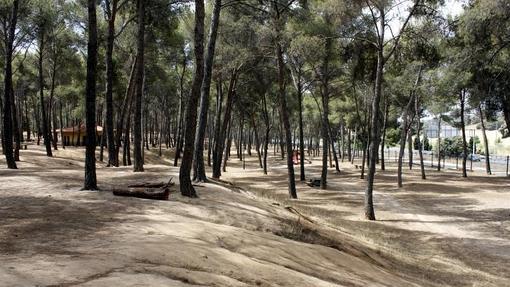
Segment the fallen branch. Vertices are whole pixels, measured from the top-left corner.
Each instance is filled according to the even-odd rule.
[[[174,185],[171,178],[168,183],[146,183],[129,185],[127,188],[113,188],[113,194],[117,196],[123,196],[140,198],[156,200],[168,200],[170,192],[170,186]]]

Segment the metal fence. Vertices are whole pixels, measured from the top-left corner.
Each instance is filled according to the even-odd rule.
[[[426,167],[433,168],[437,168],[439,161],[440,163],[442,169],[462,169],[462,156],[441,156],[441,160],[438,159],[438,153],[431,151],[423,151],[424,163]],[[509,176],[510,156],[492,155],[489,158],[491,170],[491,174],[501,176]],[[467,164],[467,169],[471,171],[486,172],[486,159],[483,157],[468,157]],[[398,162],[398,155],[399,151],[396,149],[387,149],[384,156],[386,162]],[[420,165],[419,151],[414,150],[412,154],[412,165]],[[403,159],[404,165],[408,165],[409,159],[409,153],[406,148]]]

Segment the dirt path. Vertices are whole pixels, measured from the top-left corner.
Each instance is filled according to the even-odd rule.
[[[6,170],[2,159],[0,165],[0,286],[417,286],[426,284],[421,279],[405,277],[373,261],[372,255],[365,254],[354,246],[322,237],[309,222],[298,223],[303,219],[288,210],[286,205],[274,201],[213,184],[202,184],[196,187],[201,199],[188,199],[172,192],[170,201],[157,201],[114,197],[108,190],[115,186],[144,181],[161,181],[177,175],[178,169],[167,165],[170,160],[162,160],[147,152],[148,163],[145,173],[134,174],[127,168],[106,168],[100,164],[98,171],[98,182],[104,191],[98,192],[79,191],[83,177],[82,150],[70,149],[58,151],[55,158],[47,159],[41,150],[23,151],[18,170]]]

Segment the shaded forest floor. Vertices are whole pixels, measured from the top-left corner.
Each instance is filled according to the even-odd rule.
[[[375,197],[377,222],[365,222],[362,217],[364,182],[359,179],[359,171],[348,164],[342,164],[342,173],[338,175],[331,168],[328,191],[311,188],[298,182],[298,200],[287,200],[285,162],[271,156],[269,175],[263,176],[255,157],[248,158],[245,171],[240,160],[232,158],[224,178],[236,185],[206,183],[196,186],[200,199],[186,199],[173,191],[168,202],[115,197],[110,192],[113,187],[144,181],[165,181],[172,177],[177,180],[178,168],[169,165],[173,158],[168,151],[162,159],[152,152],[146,152],[146,173],[132,173],[130,167],[108,168],[98,162],[98,180],[101,192],[79,191],[83,180],[83,149],[70,148],[57,151],[55,158],[46,158],[40,146],[23,152],[19,170],[7,170],[2,156],[0,163],[0,286],[439,286],[505,286],[510,278],[510,188],[508,179],[471,174],[467,180],[462,180],[457,172],[430,172],[428,181],[419,180],[417,171],[405,171],[405,188],[396,189],[395,171],[391,165],[387,172],[379,172]],[[319,159],[307,165],[307,177],[319,176]]]

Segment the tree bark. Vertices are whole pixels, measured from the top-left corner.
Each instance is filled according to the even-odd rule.
[[[138,25],[137,46],[137,55],[138,62],[136,75],[135,98],[134,127],[134,164],[133,168],[134,172],[144,172],[142,150],[142,107],[143,91],[144,69],[145,32],[145,0],[137,0]]]
[[[490,175],[492,174],[491,170],[489,152],[488,141],[486,133],[485,120],[484,122],[485,116],[482,109],[481,104],[478,105],[478,110],[480,118],[483,136],[484,147],[485,153],[485,157],[486,173]],[[475,151],[472,152],[475,153]]]
[[[95,148],[96,150],[96,81],[97,59],[97,30],[96,7],[96,0],[88,0],[88,17],[89,21],[88,26],[87,68],[86,87],[86,123],[87,137],[85,163],[85,175],[84,190],[97,190],[96,167]]]
[[[122,136],[122,132],[125,130],[125,126],[130,119],[130,113],[128,113],[131,109],[131,104],[134,92],[135,79],[134,79],[137,68],[137,58],[136,55],[133,63],[130,74],[128,86],[123,101],[121,109],[120,115],[117,120],[116,133],[115,153],[115,157],[117,160],[117,167],[119,164],[119,153],[121,145]],[[124,154],[123,157],[123,165],[126,165]],[[128,115],[126,120],[126,114]],[[126,143],[124,140],[124,146]]]
[[[50,141],[51,137],[48,128],[48,120],[46,108],[46,102],[44,98],[44,87],[43,64],[43,58],[45,46],[45,38],[44,33],[45,35],[44,27],[40,27],[41,31],[39,31],[39,50],[38,69],[39,77],[38,75],[39,85],[40,104],[41,112],[41,120],[42,132],[45,146],[46,150],[46,154],[48,157],[52,157],[51,143]]]
[[[468,153],[466,136],[465,123],[464,113],[465,111],[465,98],[466,92],[463,90],[459,92],[460,110],[461,127],[462,133],[463,146],[462,167],[462,175],[465,179],[467,176],[467,153]]]
[[[19,115],[17,110],[16,99],[15,95],[17,94],[12,89],[11,96],[11,102],[12,122],[14,135],[15,147],[14,155],[15,161],[20,161],[21,138],[21,135],[19,123]]]
[[[412,170],[413,164],[413,149],[412,130],[412,118],[411,121],[409,125],[409,129],[407,134],[408,148],[408,158],[409,156],[408,162],[409,170]]]
[[[199,182],[203,182],[207,180],[203,155],[204,149],[205,136],[207,124],[209,105],[210,88],[211,84],[215,50],[216,42],[218,31],[221,8],[221,0],[215,0],[211,20],[211,24],[209,34],[209,39],[205,56],[203,81],[201,89],[200,106],[200,111],[198,121],[198,126],[195,138],[195,149],[193,163],[193,179]]]
[[[106,99],[106,133],[102,135],[107,137],[108,155],[108,160],[107,167],[118,167],[119,164],[118,159],[118,150],[114,136],[113,93],[114,69],[113,54],[115,35],[115,23],[118,5],[118,0],[113,0],[109,1],[106,1],[107,9],[107,16],[108,28],[106,46],[106,91],[105,95]],[[118,134],[121,129],[117,129]]]
[[[267,161],[268,151],[270,132],[271,128],[267,106],[266,95],[264,94],[262,95],[263,107],[263,118],[265,122],[265,132],[264,143],[263,164],[263,171],[266,176],[267,174]]]
[[[63,105],[62,100],[59,101],[60,111],[60,115],[59,119],[60,121],[60,134],[62,142],[62,148],[65,149],[66,144],[63,133],[64,126],[63,119]]]
[[[231,116],[232,108],[234,100],[236,93],[235,89],[237,80],[237,72],[235,69],[232,73],[227,97],[227,101],[225,107],[225,111],[223,120],[219,133],[216,138],[215,143],[213,155],[213,171],[212,178],[219,179],[221,175],[221,166],[222,160],[225,144],[225,137]],[[219,117],[216,118],[219,120]]]
[[[197,197],[196,192],[192,184],[190,176],[194,151],[194,139],[196,130],[197,116],[197,108],[200,97],[201,89],[204,76],[204,20],[205,15],[204,0],[195,0],[195,17],[194,40],[195,62],[195,70],[190,97],[188,103],[186,113],[186,126],[184,134],[184,150],[179,175],[180,187],[180,191],[183,196],[192,197]]]
[[[420,138],[421,134],[421,110],[420,97],[416,96],[415,104],[416,124],[416,131],[419,144],[418,148],[420,161],[421,176],[424,181],[426,178],[425,168],[423,154],[423,143]]]
[[[437,144],[438,150],[437,157],[438,155],[437,170],[437,171],[441,171],[441,153],[442,155],[441,148],[441,126],[442,114],[439,114],[438,119],[438,140]]]
[[[258,160],[260,168],[263,168],[262,159],[262,157],[260,151],[260,140],[257,125],[256,127],[255,116],[256,115],[252,114],[251,119],[251,123],[254,130],[255,136],[255,145],[257,153]]]
[[[381,147],[381,153],[380,160],[381,170],[385,171],[385,155],[384,151],[386,138],[386,134],[387,124],[389,109],[389,104],[387,101],[387,99],[385,99],[386,103],[385,104],[384,115],[382,132]]]
[[[176,143],[176,145],[174,162],[174,166],[177,166],[181,155],[183,143],[184,142],[183,138],[184,130],[183,126],[184,114],[184,107],[185,99],[184,84],[187,62],[187,58],[186,53],[183,49],[183,55],[182,70],[180,78],[180,91],[179,100],[178,121]]]
[[[369,148],[370,158],[367,183],[367,187],[365,193],[365,198],[364,202],[365,210],[365,218],[369,220],[375,220],[375,213],[373,203],[373,192],[375,175],[376,161],[379,143],[379,132],[378,128],[379,122],[379,106],[382,93],[382,88],[384,64],[383,43],[380,43],[378,48],[377,57],[376,79],[375,80],[374,98],[372,102],[372,111],[370,136],[371,140]],[[384,10],[381,7],[381,27],[385,26]],[[379,38],[384,39],[384,28],[379,32],[383,35]]]
[[[4,149],[8,169],[18,169],[14,158],[13,151],[12,113],[11,108],[11,103],[13,90],[12,75],[12,67],[13,45],[15,36],[18,13],[19,0],[14,0],[11,12],[8,31],[8,35],[4,35],[5,39],[4,44],[5,53],[4,55],[5,59],[4,66],[4,104],[3,127]]]

